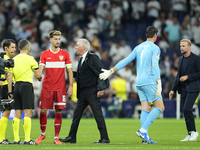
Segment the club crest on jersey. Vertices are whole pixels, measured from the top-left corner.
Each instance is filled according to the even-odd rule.
[[[61,60],[63,60],[64,56],[60,55],[59,58]]]

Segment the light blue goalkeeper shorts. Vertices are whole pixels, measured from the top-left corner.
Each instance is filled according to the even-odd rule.
[[[156,97],[157,85],[158,84],[150,84],[152,85],[137,86],[136,87],[140,100],[140,102],[145,101],[153,102],[158,100],[162,100],[162,96],[161,95],[158,97]]]

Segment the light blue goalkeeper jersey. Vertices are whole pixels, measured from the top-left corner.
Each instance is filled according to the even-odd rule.
[[[134,48],[134,49],[130,55],[124,59],[117,63],[115,67],[119,70],[124,67],[128,64],[135,59],[136,59],[136,67],[137,73],[136,82],[136,86],[139,86],[151,84],[156,84],[156,79],[160,78],[159,60],[160,56],[160,48],[152,42],[148,41],[146,41]]]

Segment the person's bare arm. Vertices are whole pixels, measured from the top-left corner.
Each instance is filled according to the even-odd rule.
[[[7,72],[5,76],[8,83],[8,99],[13,99],[12,88],[12,82],[13,74],[10,72],[8,72],[8,74]]]
[[[39,69],[33,69],[33,71],[35,75],[35,76],[39,82],[40,81],[42,80],[42,74],[44,67],[45,66],[41,65],[40,64]]]
[[[67,71],[69,79],[69,87],[67,93],[69,98],[70,97],[71,97],[73,93],[73,73],[72,68],[67,68]]]

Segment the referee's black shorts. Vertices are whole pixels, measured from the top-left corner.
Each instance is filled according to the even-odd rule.
[[[21,109],[19,110],[28,109],[34,109],[34,96],[33,85],[31,83],[27,82],[16,82],[15,87],[14,98],[15,102],[14,105],[14,109]]]
[[[8,91],[8,85],[3,85],[1,89],[2,91],[2,99],[8,99],[8,93],[7,95]],[[12,105],[14,104],[10,105],[6,108],[9,110],[13,109],[14,106]],[[14,86],[12,86],[12,90],[14,93]]]

